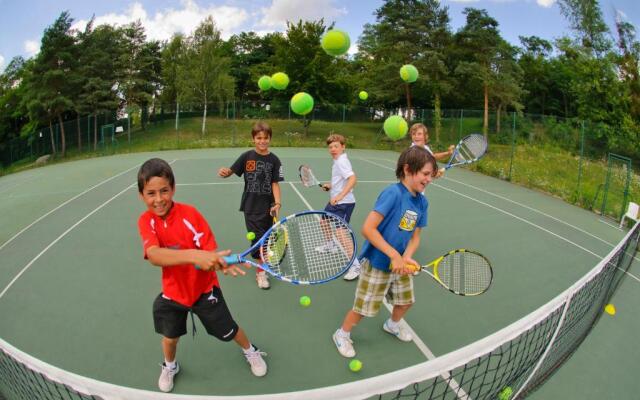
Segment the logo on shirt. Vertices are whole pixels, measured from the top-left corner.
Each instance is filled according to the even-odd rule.
[[[245,171],[248,172],[254,172],[256,169],[256,160],[248,160],[246,163],[245,167]]]
[[[413,231],[416,227],[418,214],[412,210],[406,210],[403,216],[400,221],[399,226],[401,230],[409,231]]]

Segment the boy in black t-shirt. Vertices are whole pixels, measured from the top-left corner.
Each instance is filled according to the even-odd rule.
[[[252,246],[272,226],[273,216],[277,216],[281,206],[281,195],[279,182],[284,180],[284,176],[281,163],[277,156],[269,151],[269,146],[272,135],[272,128],[266,122],[256,122],[252,128],[252,135],[255,148],[242,154],[233,164],[230,168],[222,167],[217,174],[225,179],[235,173],[238,177],[244,175],[245,184],[241,202],[240,209],[244,214],[247,231],[255,233],[255,238],[252,242]],[[265,271],[257,268],[256,279],[259,289],[269,289],[270,285]],[[252,257],[256,260],[260,259],[259,249],[252,253]]]

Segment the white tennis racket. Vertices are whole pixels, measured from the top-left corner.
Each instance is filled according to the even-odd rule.
[[[305,187],[319,186],[322,190],[327,191],[329,189],[322,185],[315,176],[311,168],[307,165],[299,165],[299,176],[302,183]]]
[[[488,147],[488,144],[483,134],[471,134],[460,140],[460,141],[456,146],[452,155],[449,161],[445,167],[447,170],[451,167],[473,163],[483,157]]]

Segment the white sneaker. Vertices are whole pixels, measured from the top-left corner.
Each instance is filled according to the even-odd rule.
[[[404,342],[408,342],[412,341],[412,337],[410,333],[400,324],[399,323],[397,327],[394,331],[388,324],[389,320],[388,318],[383,325],[383,330],[396,337],[400,340]]]
[[[247,361],[250,365],[251,371],[255,377],[260,377],[266,375],[267,371],[267,365],[262,356],[266,356],[268,354],[261,351],[256,347],[252,345],[252,349],[243,353]]]
[[[174,384],[174,376],[178,374],[180,370],[178,362],[176,362],[175,368],[172,369],[166,366],[164,362],[160,366],[162,367],[160,376],[158,381],[158,385],[159,389],[163,392],[169,392],[173,390]]]
[[[337,330],[332,336],[335,346],[336,344],[337,349],[342,356],[347,358],[351,358],[355,356],[355,351],[352,344],[352,340],[348,337],[341,336]]]
[[[328,253],[326,252],[335,253],[339,251],[339,249],[333,241],[329,241],[323,245],[315,247],[315,251],[322,253]]]
[[[359,263],[354,262],[354,264],[349,268],[347,272],[344,276],[343,279],[347,281],[351,281],[354,280],[359,277],[361,271],[361,267]]]
[[[266,290],[270,288],[270,284],[268,279],[267,274],[265,271],[261,271],[256,274],[256,279],[258,287],[262,289]]]

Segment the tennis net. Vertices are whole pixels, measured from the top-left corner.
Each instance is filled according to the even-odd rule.
[[[551,301],[520,320],[487,337],[446,355],[397,371],[376,377],[340,385],[304,391],[254,396],[261,400],[284,399],[354,399],[369,398],[392,399],[510,399],[523,398],[545,382],[581,344],[601,315],[604,306],[611,298],[630,266],[636,253],[640,236],[639,222],[610,253],[576,283]],[[123,387],[101,382],[64,371],[32,357],[0,339],[0,399],[3,395],[8,399],[125,399],[130,400],[181,399],[222,400],[230,397],[165,394]]]

